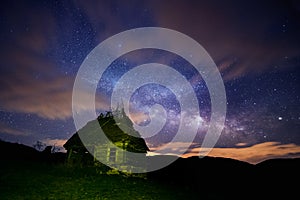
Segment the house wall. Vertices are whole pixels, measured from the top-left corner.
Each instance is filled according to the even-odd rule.
[[[126,163],[126,161],[125,154],[113,145],[104,144],[102,145],[95,146],[94,154],[95,158],[99,160],[99,161],[103,160],[113,166],[116,165],[122,165]]]

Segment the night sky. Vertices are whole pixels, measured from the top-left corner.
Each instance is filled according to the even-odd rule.
[[[38,140],[50,145],[60,146],[76,132],[72,114],[72,90],[77,71],[88,54],[101,42],[111,36],[129,29],[143,27],[164,27],[184,33],[194,39],[206,49],[218,67],[225,85],[227,100],[227,113],[224,129],[215,147],[209,155],[234,158],[254,163],[270,158],[279,157],[300,157],[300,3],[295,1],[141,1],[47,1],[5,1],[0,8],[0,47],[1,51],[0,76],[0,140],[16,142],[32,146]],[[211,110],[209,93],[205,83],[190,64],[181,57],[170,52],[154,49],[146,49],[130,52],[115,60],[105,72],[99,82],[96,96],[97,112],[109,111],[110,96],[119,78],[131,69],[139,65],[152,62],[168,65],[182,74],[191,84],[199,102],[201,125],[193,144],[183,157],[197,155],[209,123]],[[150,84],[139,88],[131,97],[131,120],[141,125],[149,123],[149,108],[158,102],[166,109],[166,123],[161,132],[154,137],[146,138],[147,145],[153,149],[171,140],[178,127],[180,112],[179,102],[169,89],[157,84]],[[183,140],[170,149],[170,153],[177,154],[182,152],[181,147]]]

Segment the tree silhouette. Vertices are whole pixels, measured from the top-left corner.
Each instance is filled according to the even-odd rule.
[[[46,145],[46,144],[40,141],[38,141],[34,144],[33,145],[33,146],[36,150],[41,151],[43,151],[45,149]]]

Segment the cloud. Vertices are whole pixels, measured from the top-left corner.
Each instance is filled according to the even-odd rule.
[[[223,75],[224,80],[230,80],[245,74],[254,73],[261,73],[275,66],[285,69],[289,66],[284,62],[284,57],[295,58],[300,56],[300,47],[294,44],[299,43],[299,15],[294,15],[295,11],[295,7],[286,4],[280,1],[273,1],[271,7],[269,2],[253,1],[249,2],[229,1],[224,2],[214,1],[194,1],[187,3],[183,1],[172,1],[171,5],[168,1],[152,1],[152,7],[155,8],[155,16],[159,26],[173,29],[185,33],[200,43],[208,52],[219,67]],[[283,30],[283,25],[289,27],[287,31]],[[287,18],[281,17],[286,15],[288,12]]]
[[[15,7],[8,9],[12,12],[18,12],[18,15],[10,15],[12,14],[4,11],[4,16],[9,23],[13,25],[11,31],[10,38],[3,42],[7,45],[1,45],[1,53],[0,57],[2,61],[1,64],[0,84],[1,89],[0,104],[1,109],[10,112],[14,112],[33,113],[45,118],[54,119],[58,118],[62,119],[71,115],[67,108],[70,107],[70,86],[72,82],[70,78],[63,77],[57,70],[58,66],[48,57],[49,47],[56,44],[54,37],[56,29],[54,18],[49,11],[42,8],[33,12],[28,12],[30,9],[27,4],[22,5],[22,2]]]
[[[45,118],[54,119],[58,118],[62,119],[70,116],[70,107],[71,95],[70,90],[64,88],[61,86],[67,84],[68,80],[62,79],[54,79],[49,81],[35,80],[25,80],[21,82],[10,82],[8,88],[4,89],[0,98],[1,100],[1,105],[2,109],[10,112],[14,111],[15,112],[32,113]]]
[[[216,157],[223,157],[235,159],[247,162],[254,164],[256,164],[263,161],[268,159],[279,158],[290,158],[298,156],[299,157],[300,150],[300,146],[293,144],[282,144],[278,142],[263,142],[265,143],[260,143],[249,147],[227,148],[213,148],[211,152],[207,155],[209,156]],[[199,153],[200,148],[193,148],[190,153],[185,154],[183,157],[197,156]]]
[[[6,134],[17,136],[25,136],[29,134],[27,133],[26,133],[23,131],[13,128],[12,128],[6,124],[0,122],[0,132]]]
[[[74,4],[78,7],[84,10],[84,12],[87,16],[94,29],[101,34],[99,34],[95,37],[99,40],[99,42],[108,37],[114,34],[118,33],[118,32],[121,27],[121,20],[117,14],[117,13],[113,11],[114,4],[112,2],[108,1],[100,1],[89,0],[85,1],[74,1]]]
[[[278,142],[265,142],[257,144],[251,146],[245,146],[248,144],[242,143],[238,143],[236,146],[238,147],[222,148],[213,148],[207,156],[213,157],[217,157],[230,158],[254,164],[256,164],[265,160],[276,158],[291,158],[300,157],[300,146],[291,143],[289,144],[282,144]],[[186,158],[193,156],[198,156],[201,149],[200,147],[193,147],[198,144],[192,144],[188,150],[187,148],[189,145],[183,142],[175,142],[170,144],[170,147],[164,151],[169,155],[177,155]],[[152,148],[148,155],[159,155],[161,154],[153,151],[160,150],[160,147]]]
[[[239,147],[247,146],[247,143],[243,142],[239,143],[237,143],[236,146]]]
[[[44,118],[53,119],[65,119],[72,116],[72,111],[71,107],[72,103],[72,92],[74,80],[74,77],[62,75],[58,70],[59,66],[48,60],[46,56],[23,50],[15,49],[15,51],[7,51],[0,56],[4,61],[5,68],[2,68],[0,84],[1,92],[0,100],[1,104],[0,105],[1,109],[10,112],[32,113]],[[107,108],[107,102],[105,98],[98,94],[96,98],[97,100],[97,108]],[[81,91],[83,99],[89,91]]]
[[[132,1],[128,2],[118,1],[103,1],[87,0],[82,1],[73,1],[74,5],[82,10],[87,17],[93,28],[96,32],[96,38],[97,42],[101,42],[105,39],[113,35],[126,30],[139,27],[153,25],[151,18],[151,12],[145,12],[148,8],[147,2],[143,1]]]
[[[50,139],[48,138],[41,141],[47,145],[59,147],[63,147],[63,145],[68,141],[65,139]]]
[[[60,66],[56,60],[50,56],[52,49],[58,46],[58,37],[57,32],[59,27],[56,20],[51,11],[40,5],[35,5],[42,7],[30,13],[33,8],[26,4],[21,3],[12,8],[7,8],[10,12],[4,11],[3,16],[12,25],[11,32],[8,39],[4,41],[0,48],[2,53],[0,55],[1,62],[0,67],[0,87],[1,91],[0,100],[0,108],[5,111],[10,112],[28,113],[35,114],[41,117],[49,119],[65,119],[72,116],[72,93],[74,76],[67,76],[60,70],[65,66]],[[107,102],[105,96],[97,95],[97,108],[107,108]],[[89,91],[81,91],[83,99]],[[18,15],[11,15],[12,12],[18,12]],[[85,109],[83,104],[81,109]]]
[[[148,120],[149,120],[149,115],[144,113],[145,112],[131,112],[129,115],[129,117],[131,120],[132,121],[136,124],[140,124]]]
[[[50,139],[48,138],[41,141],[44,143],[48,146],[52,146],[60,149],[59,150],[59,151],[64,152],[66,152],[63,146],[67,141],[66,139]]]
[[[15,81],[11,80],[3,90],[0,98],[1,104],[1,109],[11,112],[32,113],[44,118],[51,119],[65,119],[72,116],[72,92],[73,80],[69,77],[57,77],[47,81],[43,80],[26,78],[21,81]],[[108,109],[108,103],[105,97],[97,94],[96,99],[96,107],[99,109]],[[84,98],[90,91],[80,91],[82,98],[83,98],[82,105],[78,106],[83,110],[87,108],[85,105]],[[6,81],[1,79],[0,84],[2,81]]]

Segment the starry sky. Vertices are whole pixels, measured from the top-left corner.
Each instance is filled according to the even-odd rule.
[[[61,146],[76,130],[72,115],[72,90],[77,71],[86,57],[99,43],[113,35],[129,29],[143,27],[164,27],[184,33],[194,39],[205,48],[216,64],[224,81],[227,99],[227,113],[224,129],[215,147],[208,155],[234,158],[254,163],[270,158],[283,157],[300,157],[300,3],[296,1],[221,1],[143,1],[139,0],[133,1],[70,1],[43,1],[5,1],[1,4],[0,21],[1,62],[0,67],[0,140],[16,142],[32,146],[38,140],[50,145]],[[190,64],[181,57],[170,52],[154,49],[144,49],[128,53],[115,60],[105,72],[99,82],[96,97],[97,112],[104,112],[110,109],[109,102],[114,87],[122,75],[139,65],[152,62],[168,65],[181,73],[191,84],[199,102],[201,124],[194,142],[183,157],[196,156],[210,121],[210,97],[205,83]],[[166,109],[166,124],[156,136],[145,139],[148,145],[152,150],[171,140],[179,125],[180,107],[176,97],[169,89],[157,84],[149,84],[139,88],[131,97],[131,119],[136,123],[142,125],[149,123],[149,108],[157,102]],[[173,154],[183,154],[184,140],[176,143],[169,151]]]

